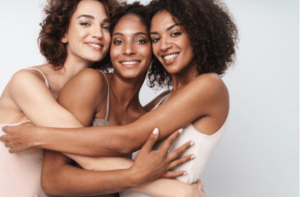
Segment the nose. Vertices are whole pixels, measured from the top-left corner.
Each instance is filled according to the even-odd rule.
[[[126,55],[132,55],[136,53],[135,47],[133,42],[128,42],[124,44],[124,49],[123,54]]]
[[[93,26],[92,31],[92,37],[99,39],[101,39],[103,35],[102,28],[98,26]]]
[[[164,37],[161,38],[160,46],[160,50],[162,51],[166,51],[172,47],[172,45],[169,40],[168,38]]]

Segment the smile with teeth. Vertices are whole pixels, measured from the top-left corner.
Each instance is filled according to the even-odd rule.
[[[126,67],[133,67],[140,62],[138,61],[127,61],[125,62],[126,61],[120,63],[122,64]]]
[[[88,46],[89,46],[93,49],[99,51],[101,47],[99,44],[95,44],[89,43]]]
[[[170,60],[178,56],[178,53],[169,55],[162,57],[166,60]]]

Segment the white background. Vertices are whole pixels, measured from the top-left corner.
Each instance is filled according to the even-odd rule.
[[[299,2],[295,0],[224,0],[234,16],[239,30],[240,40],[235,67],[228,71],[223,79],[229,88],[231,101],[230,119],[228,129],[207,165],[201,177],[208,197],[295,197],[299,195],[299,65]],[[37,44],[37,39],[40,28],[39,24],[43,16],[42,9],[45,0],[15,0],[5,1],[1,0],[0,5],[0,36],[1,41],[0,54],[1,65],[0,72],[0,91],[2,91],[13,73],[19,69],[44,63],[44,58],[40,55]],[[141,102],[144,104],[151,100],[155,95],[152,90],[144,86],[141,92]],[[150,1],[141,1],[145,3]]]

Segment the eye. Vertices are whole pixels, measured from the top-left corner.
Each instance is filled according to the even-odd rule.
[[[173,32],[171,35],[171,37],[176,37],[182,34],[181,32]]]
[[[119,45],[123,42],[120,40],[115,40],[113,43],[117,45]]]
[[[88,27],[86,26],[90,26],[91,25],[87,22],[81,22],[80,25]]]
[[[103,25],[102,28],[108,31],[110,30],[110,26],[108,25]]]
[[[144,39],[138,39],[137,42],[141,44],[144,44],[148,42]]]
[[[152,39],[152,43],[153,43],[157,42],[161,39],[157,37]]]

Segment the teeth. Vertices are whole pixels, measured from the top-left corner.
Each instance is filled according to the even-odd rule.
[[[129,64],[134,64],[139,63],[137,61],[134,61],[130,62],[122,62],[122,64],[131,65]]]
[[[173,55],[168,55],[162,58],[166,59],[164,60],[169,60],[177,56],[179,54],[171,54]]]
[[[100,46],[95,44],[91,44],[91,46],[98,48],[100,48]]]

